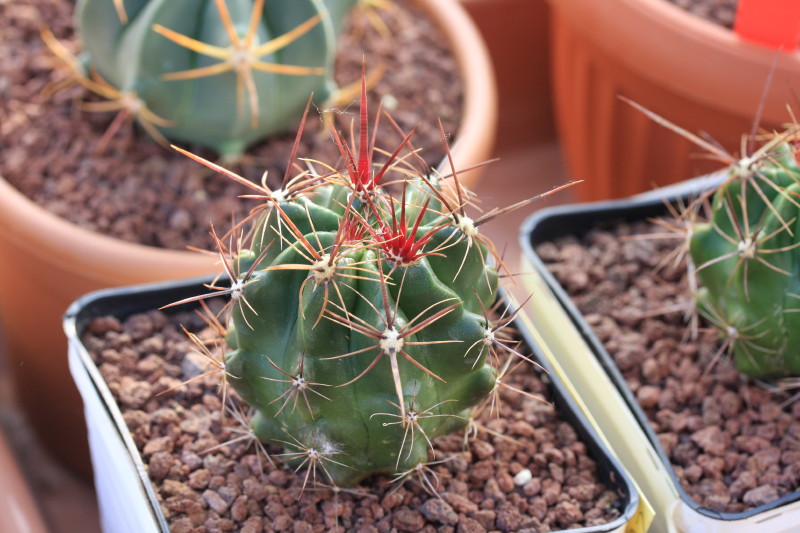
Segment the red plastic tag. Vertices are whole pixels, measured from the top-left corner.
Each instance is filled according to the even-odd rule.
[[[800,41],[800,0],[739,0],[736,19],[734,26],[735,33],[745,40],[789,52],[796,50]]]

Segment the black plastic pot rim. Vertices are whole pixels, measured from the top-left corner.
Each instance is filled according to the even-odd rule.
[[[169,303],[208,291],[203,283],[211,282],[210,278],[195,278],[172,282],[163,282],[95,291],[80,298],[71,305],[64,316],[64,329],[70,341],[78,344],[80,360],[88,373],[94,387],[104,402],[106,412],[112,420],[138,472],[141,488],[147,499],[156,522],[163,533],[169,533],[169,529],[143,461],[126,425],[122,415],[105,381],[80,340],[80,336],[92,319],[99,316],[111,315],[121,320],[135,313],[154,310]],[[555,375],[551,367],[522,321],[518,320],[513,324],[533,352],[535,358],[548,374],[541,374],[544,381],[549,384],[555,403],[566,420],[570,422],[580,437],[586,444],[590,454],[598,465],[598,471],[602,479],[617,492],[622,502],[619,518],[607,524],[568,530],[577,533],[602,533],[618,530],[633,518],[639,506],[639,495],[634,483],[618,461],[604,446],[598,434],[570,396],[565,386]],[[509,299],[504,291],[498,296],[510,307]],[[184,305],[183,310],[190,308]]]
[[[699,513],[713,519],[729,521],[746,519],[796,501],[800,500],[800,491],[795,491],[769,503],[740,513],[726,513],[703,507],[692,499],[684,490],[659,439],[651,427],[646,416],[613,360],[563,288],[549,271],[536,253],[535,246],[568,235],[579,235],[592,227],[592,222],[631,221],[668,214],[667,204],[685,203],[705,192],[725,178],[725,173],[719,172],[624,199],[549,207],[536,212],[525,220],[520,233],[520,244],[524,254],[548,286],[564,309],[580,335],[594,354],[628,405],[673,482],[675,491],[687,506]]]

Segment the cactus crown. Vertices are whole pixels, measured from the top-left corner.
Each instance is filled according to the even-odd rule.
[[[795,127],[779,135],[775,135],[751,156],[732,163],[727,172],[727,178],[712,194],[709,220],[692,225],[689,246],[690,256],[701,286],[697,293],[699,309],[708,320],[718,327],[727,347],[732,351],[737,368],[744,373],[758,377],[800,376],[800,171],[797,148],[790,140],[798,132]]]
[[[332,65],[338,33],[344,16],[355,0],[126,0],[79,0],[76,9],[77,24],[92,76],[76,73],[80,82],[92,91],[110,100],[102,109],[119,109],[127,116],[132,116],[155,138],[164,144],[164,138],[202,144],[224,155],[238,155],[251,144],[271,134],[286,131],[294,127],[310,94],[322,102],[328,99],[335,88],[332,76]],[[64,48],[50,46],[64,58]],[[77,71],[78,63],[65,56]]]
[[[258,412],[250,424],[259,440],[283,445],[286,459],[324,473],[325,481],[338,485],[352,484],[373,473],[406,474],[424,470],[433,438],[468,426],[472,409],[489,401],[509,370],[506,360],[531,360],[517,353],[504,330],[516,313],[505,314],[493,324],[488,317],[497,295],[499,257],[490,241],[479,233],[478,226],[502,212],[496,209],[469,223],[464,211],[468,196],[452,170],[455,194],[442,190],[439,179],[414,171],[410,162],[415,156],[410,133],[380,166],[373,163],[374,140],[367,137],[366,88],[362,80],[359,146],[350,146],[337,131],[332,134],[341,151],[344,169],[318,172],[311,167],[292,179],[288,170],[281,189],[275,191],[248,182],[221,167],[185,152],[192,158],[249,186],[265,204],[253,210],[246,248],[216,240],[231,285],[211,285],[212,289],[230,296],[226,340],[231,351],[224,358],[225,371],[234,390]],[[177,303],[208,297],[203,295]]]

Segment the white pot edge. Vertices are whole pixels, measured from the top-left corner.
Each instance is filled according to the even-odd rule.
[[[142,474],[146,474],[146,469],[138,455],[134,458],[129,451],[128,445],[134,445],[130,434],[122,435],[115,420],[115,415],[121,417],[121,413],[110,411],[109,407],[116,408],[114,403],[109,404],[93,378],[91,374],[98,371],[94,365],[89,366],[84,362],[88,355],[79,343],[70,338],[68,349],[68,359],[70,371],[83,400],[96,490],[103,533],[161,533],[160,529],[149,500]]]

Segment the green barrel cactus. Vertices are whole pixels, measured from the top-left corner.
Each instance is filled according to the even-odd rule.
[[[271,134],[287,131],[295,126],[310,95],[323,103],[336,88],[331,74],[337,37],[344,15],[357,0],[109,0],[79,0],[76,8],[77,24],[90,69],[115,91],[128,96],[135,114],[140,108],[148,109],[148,131],[156,130],[172,140],[196,143],[209,147],[224,155],[237,155],[253,143]]]
[[[378,187],[362,187],[356,182],[323,185],[311,196],[279,202],[259,221],[252,248],[240,256],[238,279],[259,259],[256,269],[243,283],[242,302],[234,311],[227,341],[233,350],[225,360],[236,392],[259,412],[252,424],[260,440],[302,443],[303,450],[313,449],[331,458],[323,465],[334,484],[350,484],[374,472],[402,473],[427,460],[431,438],[465,427],[470,418],[469,408],[482,401],[495,386],[496,377],[483,344],[488,325],[481,311],[496,297],[497,274],[486,262],[488,252],[484,244],[467,239],[442,213],[444,207],[425,181],[417,180],[408,185],[397,202]]]
[[[742,372],[755,377],[800,376],[800,169],[797,162],[797,149],[784,136],[778,137],[759,152],[757,157],[746,159],[729,169],[729,177],[714,193],[709,221],[695,226],[691,230],[690,253],[701,287],[698,292],[698,302],[701,312],[718,327],[729,348],[733,351],[736,366]]]
[[[460,184],[451,158],[451,176],[415,170],[412,162],[417,153],[408,134],[393,152],[380,151],[385,161],[381,166],[374,163],[375,138],[369,139],[365,76],[362,69],[361,108],[352,147],[337,130],[331,133],[341,155],[341,167],[315,162],[290,180],[305,115],[280,189],[270,190],[178,147],[178,151],[256,191],[248,196],[265,202],[251,211],[248,224],[236,224],[226,239],[215,240],[229,281],[208,286],[214,291],[170,304],[175,305],[228,294],[226,340],[229,351],[215,368],[256,414],[250,423],[252,434],[262,442],[282,445],[284,459],[300,468],[307,465],[306,480],[318,474],[336,486],[351,485],[376,472],[404,478],[418,473],[426,490],[435,490],[425,473],[433,457],[432,439],[472,425],[476,410],[493,406],[502,387],[536,399],[540,399],[503,381],[521,363],[536,363],[513,348],[517,345],[505,329],[518,312],[503,312],[498,319],[489,316],[498,295],[498,267],[503,265],[493,243],[478,231],[482,223],[574,184],[570,183],[502,209],[491,209],[474,220],[464,213],[470,197]]]
[[[325,467],[335,484],[350,484],[373,472],[402,472],[428,460],[429,439],[464,427],[469,420],[469,408],[482,401],[494,387],[496,378],[482,345],[487,325],[480,305],[490,306],[498,276],[486,263],[484,245],[459,237],[455,228],[436,222],[418,227],[415,232],[396,231],[406,223],[408,229],[418,221],[402,221],[402,213],[381,213],[384,218],[398,217],[395,229],[368,209],[342,205],[351,189],[345,185],[327,185],[307,199],[279,203],[261,222],[262,229],[251,248],[239,257],[238,279],[260,257],[256,270],[242,283],[241,302],[234,311],[227,341],[232,349],[225,360],[233,388],[259,413],[253,423],[256,434],[263,442],[297,442],[331,456]],[[426,239],[429,250],[448,249],[445,257],[411,250],[420,239]],[[359,228],[369,218],[373,225]],[[417,200],[411,193],[407,203]]]
[[[490,323],[487,311],[497,298],[498,273],[494,265],[495,249],[477,230],[483,219],[474,221],[463,214],[463,195],[443,193],[437,178],[409,177],[397,154],[409,143],[410,134],[379,170],[372,162],[373,143],[367,138],[366,93],[363,80],[360,149],[352,148],[334,132],[346,168],[321,175],[304,172],[275,191],[251,184],[267,202],[254,212],[247,248],[234,250],[217,241],[231,285],[212,287],[230,296],[225,369],[228,384],[257,412],[250,426],[262,442],[281,444],[290,463],[311,467],[305,476],[315,471],[337,486],[352,484],[376,472],[404,476],[421,470],[431,459],[432,439],[468,426],[474,406],[488,405],[504,374],[496,347],[504,347],[499,331],[514,315]],[[195,159],[242,182],[243,178],[182,150]],[[393,173],[391,194],[381,183],[388,173]],[[529,359],[509,349],[508,358]],[[500,213],[495,209],[484,216],[491,218]],[[205,294],[178,303],[205,298]]]

